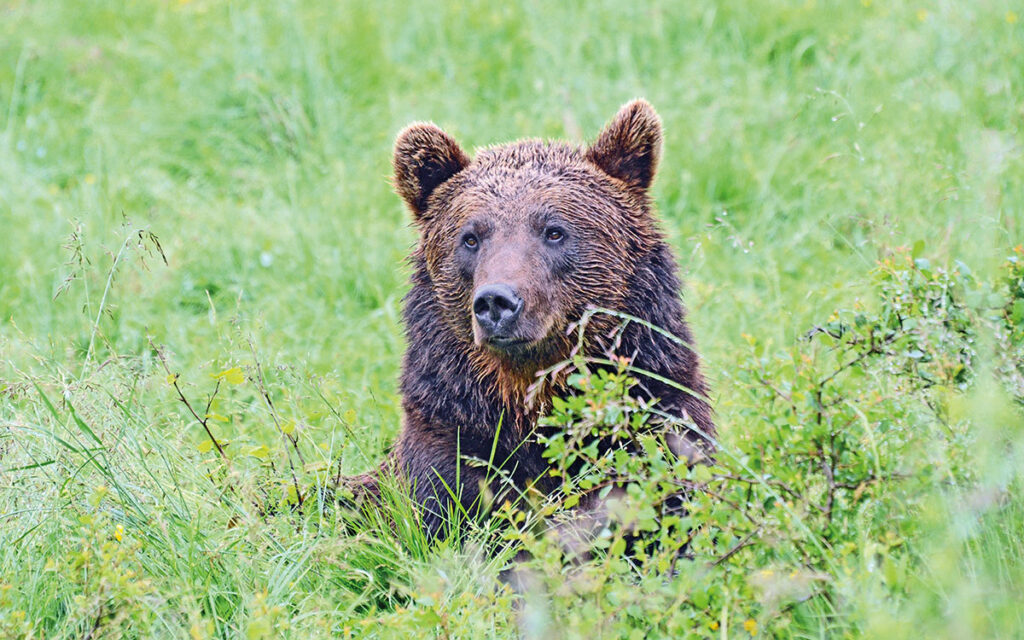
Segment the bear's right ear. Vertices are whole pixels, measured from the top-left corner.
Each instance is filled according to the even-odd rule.
[[[397,192],[407,203],[418,223],[422,219],[427,209],[429,197],[437,187],[465,168],[470,162],[469,158],[451,137],[432,123],[416,123],[407,127],[398,135],[395,145],[393,162],[394,172],[394,184]]]

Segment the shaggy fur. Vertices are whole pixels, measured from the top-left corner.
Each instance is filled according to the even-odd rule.
[[[660,120],[650,105],[640,99],[625,105],[589,148],[530,140],[484,149],[471,160],[448,135],[432,124],[413,124],[398,135],[394,156],[395,187],[411,211],[421,237],[411,257],[414,273],[403,311],[408,343],[401,379],[403,425],[387,464],[408,482],[422,511],[424,527],[431,537],[443,531],[453,493],[470,514],[479,510],[484,468],[458,463],[460,458],[492,459],[521,487],[533,486],[547,492],[546,465],[534,435],[537,416],[546,409],[551,395],[566,392],[559,379],[528,398],[536,372],[566,359],[576,338],[568,329],[592,306],[617,310],[642,318],[693,345],[684,317],[676,262],[656,223],[647,191],[656,171],[662,138]],[[691,421],[705,434],[714,435],[714,427],[696,352],[638,323],[630,323],[619,337],[618,354],[630,356],[635,366],[688,387],[690,394],[651,379],[643,380],[636,393],[659,400],[659,409]],[[474,291],[492,282],[510,283],[524,300],[517,330],[522,342],[506,349],[489,342],[473,318]],[[600,339],[620,321],[597,314],[589,325],[588,347],[597,351]],[[678,454],[691,456],[706,447],[704,438],[687,432],[673,435]],[[375,473],[353,481],[359,490],[376,493]]]

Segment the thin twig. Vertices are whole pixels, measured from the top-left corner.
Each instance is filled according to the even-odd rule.
[[[752,531],[733,547],[722,556],[712,563],[710,567],[716,567],[725,562],[747,545],[754,536],[760,533],[761,529],[759,526],[758,528]]]
[[[267,389],[261,365],[252,338],[247,339],[254,361],[257,375],[255,381],[262,397],[269,410],[273,423],[281,436],[290,443],[298,455],[300,462],[304,464],[302,456],[297,444],[297,438],[293,438],[284,432],[272,400]],[[304,502],[304,497],[298,482],[296,468],[290,452],[287,448],[285,450],[297,499],[298,505],[301,509]]]
[[[209,410],[215,397],[219,391],[220,381],[218,378],[215,388],[208,401],[206,411],[202,417],[195,411],[191,404],[183,393],[178,383],[178,375],[171,372],[167,363],[166,358],[162,351],[154,345],[150,338],[149,343],[151,348],[156,354],[178,396],[179,401],[184,404],[195,419],[203,428],[216,449],[222,458],[226,460],[227,456],[222,447],[212,432],[209,426]]]
[[[96,318],[93,324],[89,342],[80,377],[84,377],[88,367],[91,358],[100,321],[106,304],[107,298],[112,287],[115,274],[120,261],[134,234],[130,233],[124,240],[116,255],[108,273],[108,277],[106,283],[98,308]]]

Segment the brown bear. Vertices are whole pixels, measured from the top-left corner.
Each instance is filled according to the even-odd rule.
[[[443,532],[453,512],[476,514],[487,469],[461,462],[467,459],[494,461],[517,486],[552,490],[535,427],[551,396],[567,391],[558,379],[537,394],[528,392],[539,371],[566,359],[577,338],[571,329],[591,306],[633,315],[680,338],[676,341],[642,323],[630,322],[620,334],[617,352],[630,357],[635,368],[655,374],[636,387],[636,393],[659,400],[659,408],[694,425],[667,439],[676,454],[691,456],[709,448],[714,429],[705,384],[684,316],[677,265],[656,221],[649,193],[663,143],[660,119],[648,102],[636,100],[625,105],[587,149],[564,143],[526,140],[484,149],[471,159],[450,136],[433,124],[415,123],[399,133],[394,150],[394,185],[410,210],[420,238],[412,257],[412,286],[403,303],[407,342],[400,384],[404,416],[400,434],[386,465],[406,482],[422,512],[424,530],[432,538]],[[595,336],[616,327],[622,320],[598,314],[585,326]],[[355,490],[377,493],[376,473],[354,479]],[[658,377],[680,383],[689,393],[658,381]]]

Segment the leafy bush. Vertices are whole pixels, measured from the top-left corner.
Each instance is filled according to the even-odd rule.
[[[950,418],[949,401],[971,389],[977,378],[978,334],[993,327],[964,301],[980,288],[962,264],[947,270],[903,251],[883,261],[872,274],[878,299],[837,312],[789,349],[775,349],[748,336],[750,355],[733,377],[742,392],[741,423],[723,426],[733,437],[719,444],[715,459],[691,466],[674,456],[653,424],[666,418],[628,394],[637,380],[626,359],[613,372],[577,357],[569,383],[577,394],[556,404],[544,423],[557,431],[546,439],[553,474],[564,478],[563,490],[539,509],[539,521],[518,515],[515,537],[532,557],[517,569],[540,595],[526,600],[559,612],[558,624],[584,636],[590,628],[623,638],[640,627],[671,637],[705,637],[718,632],[784,635],[837,619],[853,575],[899,602],[918,566],[909,540],[920,539],[921,510],[937,486],[951,492],[972,486],[974,431],[970,422]],[[1019,261],[1011,258],[1005,279],[1019,292]],[[597,443],[601,437],[624,444],[600,455]],[[1004,366],[1000,373],[1011,382],[1020,369]],[[684,509],[668,508],[679,495],[686,495]],[[1005,319],[1014,319],[1012,300],[1003,306]],[[583,470],[573,478],[565,471],[575,465]],[[843,617],[853,629],[857,618]]]
[[[1004,266],[1004,274],[997,286],[996,300],[999,320],[996,325],[996,340],[998,355],[998,372],[1008,390],[1016,399],[1018,403],[1024,404],[1024,247],[1018,245]]]

